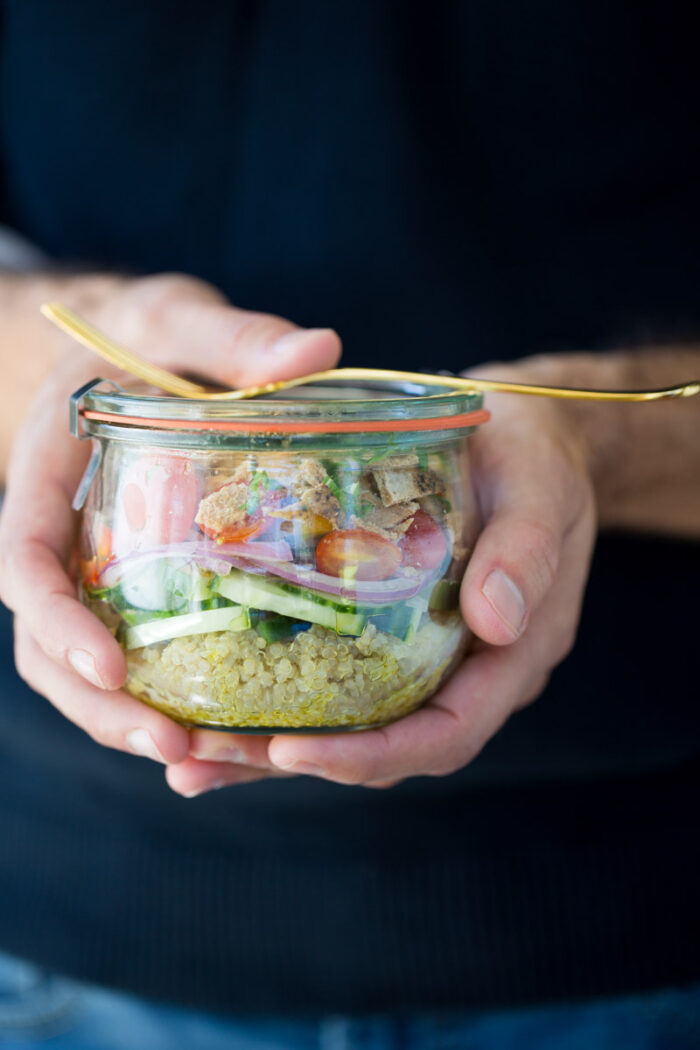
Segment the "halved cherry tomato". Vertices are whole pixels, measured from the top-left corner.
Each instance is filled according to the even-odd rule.
[[[79,569],[82,582],[89,589],[96,589],[100,573],[114,558],[112,536],[112,531],[104,524],[100,529],[96,548],[96,553],[91,559],[79,559]]]
[[[320,572],[336,577],[340,577],[351,574],[356,580],[383,580],[393,575],[401,563],[401,552],[397,546],[389,540],[370,531],[361,529],[335,530],[323,536],[316,549],[316,563]]]
[[[141,456],[129,465],[125,473],[114,522],[115,546],[120,555],[130,549],[181,542],[185,539],[194,521],[198,500],[198,484],[193,464],[187,458],[167,453],[152,452]]]
[[[416,513],[410,526],[400,541],[400,547],[403,558],[403,564],[419,569],[430,570],[438,567],[446,557],[448,549],[446,536],[440,525],[426,512],[419,508]]]
[[[80,577],[83,584],[87,589],[96,589],[98,580],[101,569],[98,558],[94,557],[88,560],[82,559],[79,560],[79,567]]]
[[[114,559],[112,531],[108,526],[102,525],[100,529],[96,548],[97,558],[105,564]]]
[[[268,523],[261,515],[247,517],[245,521],[216,531],[206,526],[200,526],[203,532],[218,543],[241,542],[259,534],[263,531]]]

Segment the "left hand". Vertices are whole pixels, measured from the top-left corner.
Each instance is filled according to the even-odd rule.
[[[383,728],[357,733],[270,737],[222,736],[220,732],[193,731],[189,758],[168,770],[168,782],[175,791],[190,794],[241,780],[240,764],[259,767],[261,775],[310,774],[343,784],[386,787],[416,775],[446,776],[467,765],[514,712],[540,696],[554,667],[569,653],[575,638],[596,529],[595,507],[585,444],[573,422],[576,417],[568,405],[533,397],[496,395],[490,404],[494,419],[467,441],[474,488],[485,524],[466,571],[461,590],[461,609],[477,640],[463,663],[437,694],[417,712]],[[493,373],[504,379],[517,372],[500,365]]]

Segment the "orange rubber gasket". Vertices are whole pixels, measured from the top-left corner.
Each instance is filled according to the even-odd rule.
[[[424,431],[458,429],[484,424],[491,418],[491,414],[486,408],[459,415],[426,419],[407,419],[367,421],[353,420],[331,422],[247,421],[158,420],[85,410],[80,413],[85,419],[116,424],[174,430],[216,430],[246,432],[289,433],[322,433]]]

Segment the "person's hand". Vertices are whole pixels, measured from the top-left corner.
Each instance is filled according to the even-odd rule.
[[[55,362],[15,440],[8,472],[6,498],[0,522],[0,597],[15,613],[16,661],[20,676],[99,743],[173,764],[188,756],[189,738],[185,729],[121,690],[127,673],[124,654],[106,627],[78,601],[68,567],[75,540],[76,518],[70,504],[90,450],[68,433],[68,396],[92,377],[119,375],[37,316],[38,304],[45,298],[59,298],[126,346],[175,371],[200,373],[228,385],[243,385],[285,378],[335,365],[341,349],[337,334],[327,329],[304,330],[276,317],[234,309],[217,291],[202,282],[175,274],[140,279],[89,276],[57,279],[13,279],[13,329],[21,338],[25,360],[49,360],[55,346]],[[241,781],[261,775],[240,765],[237,771]],[[6,383],[4,395],[8,405],[16,392]]]
[[[490,400],[493,420],[467,441],[472,476],[484,526],[467,569],[461,591],[462,614],[478,640],[457,671],[432,700],[414,714],[383,728],[357,733],[245,738],[195,730],[192,735],[192,756],[166,773],[172,787],[190,794],[237,780],[236,762],[297,774],[310,774],[343,784],[387,787],[414,775],[448,775],[469,763],[512,713],[540,695],[553,668],[567,655],[575,637],[595,532],[595,511],[585,446],[572,422],[575,416],[566,406],[536,398],[498,396]],[[491,373],[508,379],[505,365]]]

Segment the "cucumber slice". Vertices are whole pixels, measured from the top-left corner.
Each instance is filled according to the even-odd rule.
[[[151,622],[156,620],[171,619],[178,614],[167,611],[160,612],[153,610],[126,608],[120,610],[120,615],[127,625],[131,627]]]
[[[396,637],[405,642],[410,642],[414,638],[422,617],[428,606],[427,599],[415,598],[404,603],[395,605],[382,614],[372,616],[370,622],[374,624],[378,630]]]
[[[163,559],[133,569],[122,577],[114,596],[114,605],[157,611],[177,610],[185,605],[185,599],[173,586],[173,575],[177,571]]]
[[[128,626],[136,626],[156,620],[172,618],[179,613],[166,610],[149,610],[141,608],[120,608],[119,613]],[[239,608],[238,604],[217,595],[200,601],[198,600],[187,603],[186,608],[187,612],[192,613],[200,612],[212,609],[228,608],[235,609]]]
[[[112,603],[118,608],[136,608],[150,610],[177,612],[184,611],[189,604],[205,601],[215,596],[218,577],[210,573],[199,570],[196,566],[181,562],[175,564],[167,559],[161,559],[142,566],[137,566],[122,578],[111,596]]]
[[[250,617],[247,609],[235,605],[222,608],[213,609],[160,619],[156,619],[127,629],[124,635],[124,644],[126,649],[138,648],[178,637],[227,630],[236,632],[248,629],[250,625]]]
[[[268,578],[250,575],[233,568],[228,575],[219,580],[218,589],[223,596],[250,608],[271,611],[283,616],[319,624],[342,634],[360,636],[364,630],[367,620],[367,616],[352,609],[342,609],[331,604],[318,602],[298,589],[290,588],[288,584],[282,585]]]
[[[301,621],[284,616],[273,614],[258,621],[255,626],[257,633],[271,643],[290,640],[298,633],[309,628],[310,624],[305,621]]]
[[[429,603],[429,609],[436,611],[445,611],[457,609],[459,604],[460,583],[441,578],[434,586],[430,594]]]

